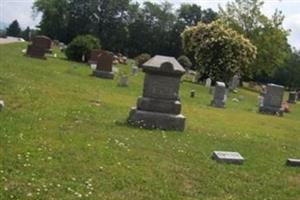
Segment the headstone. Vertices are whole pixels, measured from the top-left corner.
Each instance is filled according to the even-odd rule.
[[[119,86],[124,87],[128,87],[129,83],[129,77],[124,75],[122,75],[119,82]]]
[[[185,72],[184,68],[180,65],[176,59],[172,57],[160,56],[155,56],[145,63],[143,65],[143,70],[145,73],[143,96],[138,99],[137,107],[132,109],[129,116],[128,121],[131,124],[138,127],[151,129],[155,128],[159,129],[168,130],[184,131],[186,118],[181,113],[181,104],[179,96],[180,80]]]
[[[214,151],[212,157],[212,159],[217,160],[215,161],[222,162],[232,164],[237,164],[241,165],[243,164],[245,159],[237,152],[232,152],[218,151]]]
[[[105,51],[97,57],[97,67],[95,71],[93,71],[93,73],[96,77],[108,79],[112,79],[114,78],[113,65],[113,55],[110,53]]]
[[[93,64],[97,64],[97,62],[98,56],[105,52],[104,50],[100,49],[93,49],[90,54],[90,57],[88,62],[90,65]]]
[[[238,75],[234,75],[234,76],[231,81],[229,85],[229,89],[232,91],[234,91],[239,87],[240,81],[240,77]]]
[[[139,70],[140,69],[136,66],[133,66],[132,69],[132,75],[134,76],[138,74]]]
[[[300,101],[300,91],[298,91],[297,94],[297,101]]]
[[[51,39],[45,36],[37,36],[32,40],[32,44],[28,45],[26,55],[31,57],[43,59],[46,59],[45,54],[51,52],[52,43]]]
[[[300,159],[291,159],[291,158],[287,160],[286,164],[287,166],[296,167],[300,167]]]
[[[0,112],[5,106],[5,104],[3,100],[0,100]]]
[[[209,78],[206,79],[205,87],[210,88],[212,83],[212,80]]]
[[[284,87],[279,85],[272,84],[268,84],[266,88],[266,92],[264,96],[263,103],[263,105],[259,107],[259,112],[269,114],[275,115],[277,114],[281,116],[283,115],[282,106],[283,99],[284,93]]]
[[[225,106],[226,101],[227,97],[226,92],[226,87],[225,83],[221,82],[217,82],[215,87],[213,101],[212,99],[211,105],[218,108],[224,108]]]
[[[191,99],[192,98],[195,98],[195,92],[196,94],[195,90],[192,90],[190,94]]]
[[[296,104],[297,100],[297,93],[295,90],[294,92],[290,92],[289,95],[288,103],[292,104]]]

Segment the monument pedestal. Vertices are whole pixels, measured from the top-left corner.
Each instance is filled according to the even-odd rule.
[[[93,75],[99,78],[110,79],[114,79],[114,74],[113,72],[109,72],[105,71],[95,70],[94,72],[93,70]]]
[[[128,122],[133,125],[136,126],[143,128],[152,129],[156,129],[154,128],[165,130],[184,131],[186,118],[182,115],[177,115],[162,113],[152,112],[148,111],[138,110],[136,108],[132,108],[132,109],[129,115]]]
[[[283,116],[283,109],[282,111],[281,107],[275,107],[267,106],[263,106],[259,108],[259,112],[265,114],[276,115]]]

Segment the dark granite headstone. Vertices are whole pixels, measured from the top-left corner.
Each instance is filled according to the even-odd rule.
[[[179,64],[175,58],[163,56],[156,56],[143,64],[143,71],[146,73],[144,82],[143,97],[138,98],[137,107],[132,109],[129,116],[128,121],[131,124],[142,128],[170,130],[183,131],[185,127],[185,117],[179,113],[181,113],[181,104],[179,96],[180,80],[185,72],[184,68]]]
[[[275,115],[277,114],[281,116],[282,115],[283,115],[282,105],[284,93],[284,87],[279,85],[272,84],[268,84],[267,86],[265,96],[264,94],[263,104],[260,108],[259,111],[262,113],[270,114]]]
[[[226,87],[225,83],[221,82],[217,82],[214,90],[214,94],[213,101],[212,99],[211,105],[218,108],[223,108],[225,107],[226,99]]]
[[[93,73],[96,77],[109,79],[113,79],[114,78],[113,67],[113,56],[111,53],[104,51],[106,52],[101,53],[97,58],[97,67],[95,71]]]
[[[218,151],[214,151],[212,157],[212,159],[217,160],[215,161],[222,162],[232,164],[241,164],[239,165],[243,164],[243,163],[245,159],[237,152],[230,152]]]
[[[290,92],[289,95],[288,103],[292,104],[296,104],[297,100],[297,92]]]
[[[32,44],[28,45],[28,46],[26,54],[27,55],[31,57],[37,58],[46,59],[45,54],[51,52],[52,44],[52,43],[51,39],[45,36],[37,36],[32,40]]]

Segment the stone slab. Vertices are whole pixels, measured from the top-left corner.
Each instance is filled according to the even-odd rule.
[[[136,126],[141,128],[152,129],[172,130],[175,131],[184,131],[186,118],[182,115],[176,115],[160,113],[137,110],[136,108],[133,108],[130,113],[128,120],[128,121],[131,125]]]
[[[137,108],[140,110],[148,111],[153,112],[165,113],[169,114],[173,114],[177,115],[180,114],[181,110],[181,105],[180,101],[173,101],[157,99],[144,97],[140,97],[138,100],[137,104]]]
[[[105,71],[95,70],[94,72],[93,70],[93,75],[99,78],[108,79],[114,79],[114,74],[113,72],[109,72]]]
[[[219,151],[214,151],[212,157],[215,160],[219,162],[222,162],[231,164],[235,164],[242,165],[244,163],[245,159],[237,152],[233,152]]]
[[[288,165],[286,166],[296,167],[300,167],[300,159],[294,159],[290,158],[291,159],[288,159],[286,164]]]

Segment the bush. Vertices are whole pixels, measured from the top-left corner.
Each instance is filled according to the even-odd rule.
[[[66,50],[66,55],[68,59],[81,62],[83,54],[85,56],[85,60],[86,62],[89,57],[92,49],[97,49],[101,48],[99,39],[95,38],[94,36],[88,35],[81,35],[83,36],[78,36],[72,40],[72,41],[68,46]]]
[[[143,54],[142,54],[136,57],[135,60],[138,67],[141,68],[144,63],[150,59],[151,59],[151,55],[146,53],[145,53]]]
[[[187,70],[191,68],[192,66],[192,62],[191,61],[187,56],[183,55],[181,56],[177,59],[180,64]]]
[[[215,81],[223,81],[228,83],[233,76],[238,73],[242,75],[249,73],[248,70],[250,64],[255,60],[257,52],[257,48],[247,39],[242,35],[227,26],[222,21],[218,20],[208,24],[200,23],[196,26],[188,28],[182,34],[183,43],[186,54],[194,56],[197,66],[197,70],[202,74],[211,78]]]

